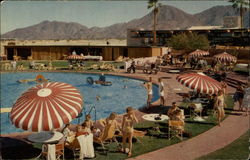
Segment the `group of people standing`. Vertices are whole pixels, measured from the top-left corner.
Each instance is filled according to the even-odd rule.
[[[144,82],[143,86],[146,88],[147,92],[147,108],[148,110],[151,106],[151,102],[153,97],[153,86],[152,77],[149,77],[149,81],[148,82]],[[160,101],[160,105],[163,106],[165,105],[165,99],[164,95],[165,97],[164,90],[164,84],[162,80],[162,78],[160,78],[158,79],[159,85],[159,89]]]

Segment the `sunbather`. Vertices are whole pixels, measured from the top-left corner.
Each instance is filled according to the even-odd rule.
[[[102,139],[103,141],[109,139],[113,138],[114,135],[116,130],[119,130],[119,126],[116,120],[115,121],[116,115],[116,113],[112,112],[109,117],[108,117],[104,123],[105,123],[104,126],[105,126],[104,129]]]

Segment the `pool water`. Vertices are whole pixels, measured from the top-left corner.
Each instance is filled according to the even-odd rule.
[[[137,109],[146,105],[147,94],[145,89],[142,85],[144,81],[125,77],[118,76],[106,75],[106,81],[111,81],[113,85],[109,86],[104,86],[95,84],[91,85],[87,84],[86,77],[91,77],[95,80],[99,80],[99,75],[97,74],[70,73],[42,73],[42,74],[46,79],[50,79],[50,81],[56,81],[68,83],[72,85],[78,89],[81,93],[83,97],[84,101],[84,109],[83,114],[88,113],[94,105],[96,109],[96,115],[93,108],[90,114],[91,114],[93,120],[97,119],[106,118],[111,112],[115,112],[119,114],[124,113],[127,106],[131,106]],[[41,73],[31,72],[33,73],[1,73],[1,100],[0,107],[5,108],[12,107],[15,102],[21,94],[30,88],[36,85],[36,82],[20,83],[16,80],[27,79],[34,79],[37,75]],[[1,120],[0,133],[3,134],[15,132],[22,132],[23,130],[17,128],[11,124],[9,117],[9,113],[1,113]],[[159,98],[158,89],[157,85],[153,85],[153,97],[152,102],[157,100]],[[84,119],[84,115],[79,119],[75,119],[71,122],[75,124],[80,120],[81,123]],[[96,98],[96,95],[100,97],[99,102]]]

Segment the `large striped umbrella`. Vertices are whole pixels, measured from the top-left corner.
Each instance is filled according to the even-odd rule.
[[[223,52],[223,53],[215,55],[214,58],[214,59],[219,60],[222,62],[236,62],[237,61],[237,57],[236,57],[232,55],[227,53],[228,52]]]
[[[79,91],[74,87],[72,85],[60,82],[50,82],[48,83],[44,83],[31,88],[22,94],[20,98],[18,98],[12,109],[10,114],[10,118],[12,122],[17,128],[21,128],[25,130],[34,131],[38,132],[41,131],[51,131],[51,130],[63,127],[63,125],[69,123],[72,119],[76,118],[79,113],[81,112],[82,108],[83,101]]]
[[[84,58],[84,56],[76,55],[71,55],[67,57],[67,60],[83,60]]]
[[[189,57],[194,57],[195,58],[209,55],[209,52],[207,51],[205,51],[197,49],[198,50],[192,51],[194,52],[189,53]]]
[[[185,73],[176,77],[177,81],[189,88],[193,89],[193,90],[198,92],[200,93],[213,94],[218,92],[221,88],[221,86],[219,82],[214,79],[209,77],[202,73]]]

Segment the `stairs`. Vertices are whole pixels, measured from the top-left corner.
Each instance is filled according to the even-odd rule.
[[[227,77],[226,80],[227,85],[234,88],[237,88],[237,84],[240,83],[245,87],[246,83],[243,82],[239,80],[232,78]]]

